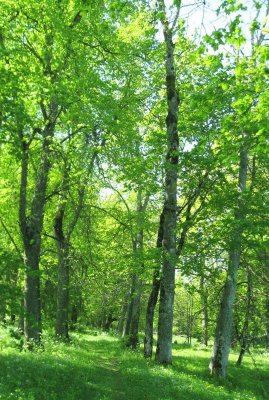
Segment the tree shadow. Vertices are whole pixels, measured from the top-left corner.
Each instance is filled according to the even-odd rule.
[[[229,362],[227,378],[225,380],[216,378],[210,375],[208,366],[209,364],[209,358],[207,354],[204,356],[199,355],[199,357],[195,358],[193,356],[177,355],[173,357],[173,367],[178,373],[183,372],[197,379],[198,378],[206,383],[216,387],[222,387],[232,394],[235,390],[239,392],[245,390],[249,391],[254,395],[260,398],[268,399],[269,387],[269,367],[261,369],[254,368],[248,365],[244,364],[239,368],[231,361]]]
[[[230,369],[228,382],[218,382],[210,377],[208,373],[208,356],[196,358],[182,355],[175,355],[173,367],[164,368],[155,364],[153,360],[149,361],[144,360],[140,351],[130,351],[121,346],[117,340],[109,338],[99,339],[87,337],[83,337],[71,344],[55,345],[40,353],[21,353],[13,351],[0,355],[0,390],[1,398],[8,400],[18,399],[23,400],[164,400],[226,400],[233,399],[233,391],[248,390],[260,399],[264,398],[264,392],[256,382],[260,381],[265,384],[263,388],[268,389],[268,373],[263,371],[259,374],[247,367],[242,367],[242,370],[235,367]],[[220,386],[224,387],[222,391],[218,390]]]

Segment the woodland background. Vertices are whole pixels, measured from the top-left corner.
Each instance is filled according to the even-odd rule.
[[[126,346],[138,348],[146,325],[145,356],[152,356],[153,331],[158,333],[157,361],[162,364],[172,363],[172,334],[184,336],[189,344],[195,338],[206,346],[215,342],[211,364],[212,374],[225,377],[230,345],[239,350],[239,365],[245,353],[259,347],[269,348],[269,283],[268,166],[269,90],[268,1],[242,1],[228,0],[211,3],[131,1],[42,0],[38,1],[2,0],[1,5],[0,28],[0,144],[1,148],[0,169],[0,314],[3,325],[13,325],[15,334],[24,333],[26,347],[32,349],[42,341],[42,332],[53,331],[59,340],[69,340],[70,334],[88,327],[123,334]],[[215,23],[206,27],[208,14],[215,15]],[[193,28],[193,15],[197,15],[197,27]],[[160,288],[160,303],[156,300]]]

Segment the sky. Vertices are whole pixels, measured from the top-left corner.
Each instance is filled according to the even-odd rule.
[[[210,35],[215,30],[223,28],[233,21],[238,12],[227,15],[222,11],[218,16],[216,12],[222,2],[221,0],[182,0],[180,15],[180,19],[184,19],[188,37],[195,35],[201,37],[205,35]],[[250,25],[257,16],[257,11],[254,6],[255,0],[241,0],[242,5],[247,6],[247,11],[239,11],[242,16],[242,26],[243,32],[247,39],[246,43],[242,49],[245,56],[251,53],[252,49],[250,37]],[[265,36],[265,40],[269,41],[269,17],[266,18],[267,7],[269,9],[269,0],[257,0],[264,4],[259,12],[258,19],[264,29]],[[166,4],[167,10],[171,9],[174,0],[165,0]],[[173,10],[170,15],[172,21],[175,14],[175,10]]]
[[[182,4],[180,14],[180,18],[185,19],[187,28],[189,34],[193,34],[196,32],[201,35],[210,34],[213,30],[222,26],[226,23],[225,18],[217,16],[215,10],[220,6],[220,1],[212,0],[207,0],[204,2],[201,0],[182,0]],[[167,9],[169,8],[173,2],[173,0],[166,0]]]

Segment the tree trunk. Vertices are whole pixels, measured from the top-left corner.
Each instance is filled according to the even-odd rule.
[[[143,289],[143,284],[141,279],[141,275],[144,269],[143,253],[143,249],[144,231],[143,233],[144,215],[148,202],[150,196],[146,195],[143,203],[142,200],[142,190],[140,186],[137,195],[137,234],[135,235],[135,239],[133,239],[133,252],[135,267],[135,273],[133,274],[131,296],[130,306],[128,312],[127,322],[129,331],[126,330],[125,334],[128,335],[128,339],[126,343],[127,347],[136,348],[139,343],[139,339],[138,335],[139,327],[140,312],[142,291]]]
[[[133,306],[135,293],[136,287],[136,281],[137,279],[135,274],[132,274],[131,281],[131,286],[129,298],[130,299],[129,302],[128,308],[127,315],[124,332],[124,336],[128,336],[130,334],[131,318],[132,320]]]
[[[76,304],[73,304],[71,314],[71,321],[70,330],[74,331],[76,328],[76,327],[78,320],[78,308]]]
[[[145,336],[144,339],[144,358],[148,358],[152,357],[153,345],[153,329],[154,317],[154,313],[158,298],[160,286],[160,270],[156,269],[154,272],[151,292],[148,300],[146,314]]]
[[[209,320],[208,315],[208,292],[205,283],[205,277],[203,271],[200,280],[200,295],[202,307],[202,343],[206,346],[208,346],[208,324]]]
[[[174,290],[175,282],[176,246],[177,197],[178,157],[178,148],[179,144],[178,131],[178,116],[179,100],[176,88],[176,78],[174,62],[174,52],[173,33],[168,21],[166,14],[165,5],[163,0],[159,0],[160,10],[166,48],[166,78],[167,112],[166,122],[167,134],[167,153],[165,171],[165,199],[163,211],[164,215],[163,232],[163,258],[160,288],[159,315],[158,326],[158,335],[156,355],[156,362],[163,364],[172,364],[172,339],[173,317]]]
[[[263,263],[264,271],[265,299],[265,325],[266,339],[268,349],[269,347],[269,257],[268,250],[265,250],[261,252],[261,258]]]
[[[242,224],[245,218],[245,208],[243,199],[241,195],[246,189],[248,161],[248,152],[246,146],[244,144],[240,151],[239,179],[238,185],[239,193],[236,210],[235,209],[234,226],[230,247],[228,267],[227,275],[217,322],[213,352],[209,368],[210,368],[211,374],[225,378],[231,342],[232,326],[232,314],[236,291],[238,270],[240,261],[241,245],[243,230],[243,226]]]
[[[69,303],[69,274],[70,270],[69,261],[69,245],[64,235],[63,228],[63,223],[65,211],[65,203],[61,203],[55,217],[54,226],[54,231],[57,242],[58,266],[58,275],[57,298],[56,325],[56,329],[55,332],[58,338],[66,340],[70,339],[69,338],[69,326],[68,322],[69,315],[68,311]]]
[[[249,332],[248,333],[249,327],[249,320],[251,311],[252,297],[252,278],[250,269],[248,267],[247,272],[247,285],[246,306],[246,310],[244,319],[244,323],[242,329],[240,337],[240,347],[241,347],[239,356],[236,365],[239,366],[242,364],[243,358],[246,351],[248,350],[250,343],[248,336]]]
[[[20,227],[24,246],[25,254],[26,277],[25,278],[25,297],[24,301],[25,311],[25,317],[24,330],[26,340],[31,348],[34,343],[39,343],[41,338],[41,311],[40,288],[40,279],[39,264],[41,244],[41,236],[43,225],[44,210],[46,199],[46,193],[48,177],[50,167],[49,156],[50,149],[49,149],[54,130],[55,119],[53,123],[48,122],[43,132],[43,138],[42,153],[35,185],[34,195],[32,199],[31,206],[30,215],[26,217],[27,201],[27,185],[28,171],[29,147],[24,140],[23,136],[21,133],[22,162],[20,196],[20,208],[19,212],[20,222]],[[53,105],[51,110],[56,114],[57,106]]]
[[[127,345],[132,348],[134,349],[138,346],[139,342],[138,332],[139,330],[140,307],[141,305],[142,287],[143,287],[141,279],[136,274],[135,291],[132,306],[132,315],[130,324],[130,328],[129,332]]]
[[[26,274],[25,281],[25,288],[24,292],[25,296],[24,300],[25,314],[24,331],[26,340],[29,344],[32,348],[31,342],[40,343],[42,329],[41,328],[41,310],[40,287],[39,256],[40,258],[40,244],[31,246],[29,242],[25,249]]]
[[[126,319],[128,308],[128,300],[129,299],[125,298],[122,305],[121,310],[121,314],[118,323],[117,330],[119,335],[122,336],[124,333],[124,324]]]
[[[106,314],[105,320],[103,321],[102,328],[105,332],[108,332],[109,331],[112,324],[116,319],[113,316],[112,312],[109,312],[107,316]]]
[[[187,304],[187,322],[186,326],[187,330],[187,340],[188,344],[191,344],[192,342],[192,334],[193,316],[193,300],[191,295],[189,294],[188,293]]]
[[[237,366],[241,366],[243,359],[246,349],[245,347],[241,347],[237,362],[236,363]]]
[[[3,304],[2,307],[1,311],[1,315],[0,319],[1,317],[1,322],[4,324],[6,324],[6,304]]]
[[[152,286],[150,294],[147,305],[146,316],[145,334],[144,341],[144,355],[146,359],[152,357],[153,341],[153,333],[154,313],[158,298],[160,286],[160,266],[158,265],[155,270],[153,274],[153,279]],[[162,212],[160,216],[160,220],[159,224],[156,247],[158,249],[162,247],[163,235],[163,231],[164,213]],[[160,260],[158,256],[156,263],[159,264]]]
[[[267,346],[269,349],[269,284],[267,284],[267,288],[266,291],[267,289],[266,298],[266,330],[267,342]]]
[[[18,328],[23,335],[24,331],[24,299],[21,299],[21,304],[19,317],[18,324]]]
[[[94,151],[85,176],[80,186],[78,200],[73,215],[68,225],[65,222],[65,212],[68,199],[68,193],[70,182],[70,171],[71,167],[66,159],[65,162],[63,175],[61,195],[59,197],[59,202],[54,221],[54,231],[57,242],[58,264],[58,275],[57,298],[56,326],[55,331],[57,337],[64,340],[69,340],[69,292],[70,270],[70,245],[73,232],[80,217],[84,202],[87,184],[87,180],[92,171],[97,154],[97,151]],[[102,145],[105,144],[103,140]]]

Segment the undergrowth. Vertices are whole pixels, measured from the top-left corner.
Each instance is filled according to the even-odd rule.
[[[86,333],[73,334],[71,342],[67,344],[60,343],[47,334],[43,335],[43,346],[33,352],[26,351],[18,334],[7,329],[1,329],[0,334],[1,365],[0,372],[0,399],[9,400],[160,400],[260,400],[269,398],[269,365],[268,358],[263,355],[246,356],[243,365],[239,368],[235,366],[236,355],[231,355],[227,381],[219,381],[209,376],[208,371],[208,362],[210,354],[208,350],[199,345],[187,346],[183,343],[174,345],[173,354],[173,366],[165,368],[155,364],[153,360],[147,361],[143,359],[142,351],[132,351],[125,349],[122,342],[118,338],[94,331],[90,331]]]

